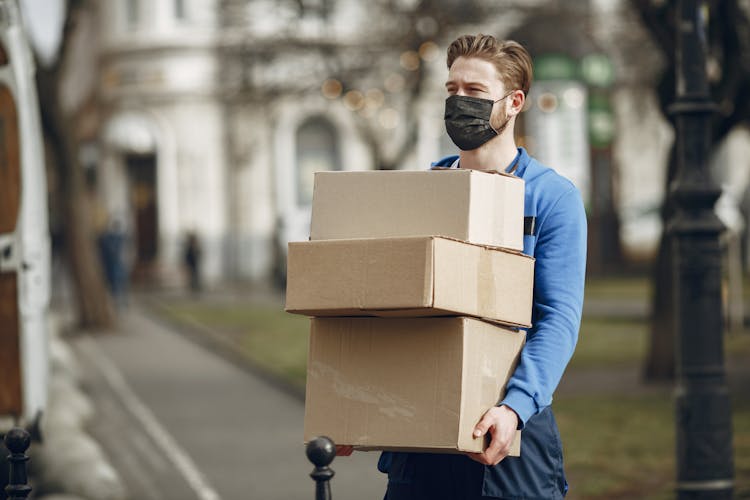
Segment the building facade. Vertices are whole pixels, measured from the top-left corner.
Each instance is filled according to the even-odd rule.
[[[118,0],[98,3],[99,34],[98,101],[101,116],[98,136],[93,145],[99,192],[111,218],[122,220],[131,235],[134,275],[168,284],[181,282],[182,250],[186,235],[193,231],[201,242],[204,279],[210,284],[229,280],[260,281],[283,277],[286,242],[308,238],[314,170],[422,169],[439,156],[456,152],[442,128],[446,44],[463,32],[486,32],[517,39],[531,46],[538,78],[529,96],[529,108],[518,125],[520,143],[580,186],[597,234],[615,222],[615,237],[630,255],[648,255],[654,251],[660,230],[658,209],[664,194],[664,170],[672,139],[671,128],[660,114],[652,86],[662,63],[626,1],[592,0],[567,7],[551,1],[511,2],[503,9],[484,8],[481,18],[449,24],[436,12],[414,13],[412,2],[403,2],[403,12],[387,12],[381,2],[330,0],[279,1],[263,0]],[[553,46],[548,45],[550,25],[560,34]],[[608,248],[604,241],[596,247],[606,261]],[[388,29],[405,19],[408,24],[393,32]]]
[[[216,2],[167,1],[155,2],[129,0],[99,3],[99,85],[97,102],[101,116],[95,156],[99,193],[110,218],[126,227],[132,244],[132,260],[135,276],[167,282],[179,279],[181,247],[187,234],[192,231],[200,236],[205,276],[210,282],[224,275],[223,260],[224,240],[229,230],[226,205],[227,169],[224,111],[218,85],[220,78],[216,46],[218,15]]]

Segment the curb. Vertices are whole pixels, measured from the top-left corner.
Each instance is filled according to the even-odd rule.
[[[65,320],[60,312],[49,311],[48,315],[49,357],[50,368],[49,397],[46,411],[42,418],[42,442],[32,444],[30,452],[34,494],[45,500],[125,500],[128,496],[122,480],[105,455],[101,447],[85,430],[86,426],[95,416],[95,407],[91,400],[81,389],[82,377],[75,354],[61,336]]]

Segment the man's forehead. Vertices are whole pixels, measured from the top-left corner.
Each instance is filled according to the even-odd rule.
[[[482,83],[486,85],[494,85],[502,82],[497,70],[493,64],[486,60],[472,57],[471,58],[459,57],[454,61],[449,70],[448,79],[447,83]]]

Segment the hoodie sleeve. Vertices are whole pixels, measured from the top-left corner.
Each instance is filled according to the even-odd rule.
[[[535,271],[532,319],[532,328],[528,331],[526,344],[522,352],[519,364],[508,383],[505,397],[499,404],[508,406],[518,414],[521,428],[533,416],[551,404],[552,396],[576,347],[582,312],[587,242],[587,226],[585,212],[579,192],[572,184],[567,184],[565,189],[551,205],[544,219],[538,226],[535,254]]]

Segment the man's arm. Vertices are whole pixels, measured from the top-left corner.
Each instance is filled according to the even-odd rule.
[[[491,432],[492,441],[484,453],[468,455],[473,459],[487,465],[496,465],[507,455],[516,430],[523,427],[526,421],[551,403],[552,395],[573,352],[577,341],[583,302],[587,235],[585,211],[578,191],[571,187],[554,204],[538,229],[536,248],[533,325],[521,354],[520,363],[507,385],[506,395],[500,405],[487,411],[475,429],[475,437]]]
[[[583,303],[587,242],[587,231],[585,210],[578,191],[571,186],[554,204],[538,229],[538,237],[535,252],[534,308],[532,314],[532,327],[527,336],[527,342],[522,351],[519,365],[508,383],[505,397],[501,403],[513,409],[520,419],[522,427],[528,419],[551,404],[552,396],[573,353],[577,342]]]

